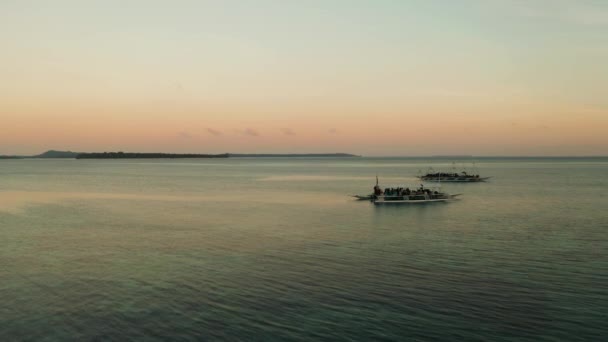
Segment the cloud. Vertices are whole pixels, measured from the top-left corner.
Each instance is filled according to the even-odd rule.
[[[292,130],[289,128],[282,128],[281,131],[284,135],[293,136],[297,134]]]
[[[206,129],[209,134],[216,136],[221,136],[222,134],[223,133],[219,131],[211,128],[208,128]]]
[[[185,131],[182,131],[177,133],[178,138],[185,139],[191,139],[192,137],[192,136],[189,132]]]
[[[337,134],[338,132],[336,128],[330,128],[328,131],[328,133],[333,134]]]
[[[259,132],[251,128],[247,128],[242,132],[244,135],[248,135],[253,137],[257,137],[260,136]]]

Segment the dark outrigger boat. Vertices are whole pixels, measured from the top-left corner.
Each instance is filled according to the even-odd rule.
[[[483,182],[487,180],[492,177],[480,177],[474,166],[472,175],[466,172],[467,171],[456,172],[456,167],[453,162],[452,171],[450,172],[437,172],[432,169],[434,168],[429,168],[426,174],[422,175],[420,174],[416,177],[423,181],[434,182],[459,182],[463,183],[478,182]]]
[[[436,182],[484,182],[491,177],[480,177],[478,174],[474,175],[470,175],[463,171],[464,172],[458,173],[427,173],[426,175],[418,176],[419,179],[423,181]]]

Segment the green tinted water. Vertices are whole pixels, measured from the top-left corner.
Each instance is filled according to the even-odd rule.
[[[417,186],[416,173],[429,167],[449,169],[451,163],[441,159],[358,158],[352,159],[108,160],[0,160],[0,340],[63,339],[123,339],[326,340],[513,340],[600,340],[607,332],[608,284],[608,159],[481,159],[476,162],[482,176],[494,176],[487,184],[442,184],[443,191],[463,194],[461,200],[446,204],[378,207],[349,199],[346,195],[370,193],[377,172],[381,185]]]

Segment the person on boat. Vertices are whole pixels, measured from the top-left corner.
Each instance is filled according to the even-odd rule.
[[[378,196],[383,194],[381,193],[383,193],[381,189],[378,185],[374,186],[374,195]]]

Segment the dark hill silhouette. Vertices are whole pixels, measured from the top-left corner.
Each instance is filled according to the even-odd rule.
[[[65,151],[50,150],[41,154],[33,156],[30,157],[33,158],[76,158],[77,155],[80,154],[79,152]]]

